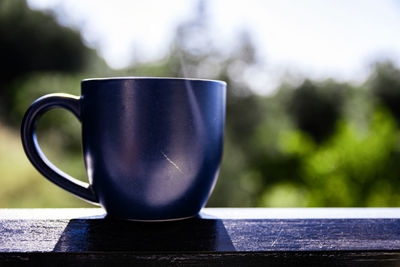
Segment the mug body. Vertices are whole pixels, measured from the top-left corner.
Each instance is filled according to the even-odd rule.
[[[111,78],[82,80],[81,113],[83,150],[85,162],[90,183],[100,203],[106,210],[109,215],[125,219],[142,220],[163,220],[184,218],[196,215],[205,204],[216,182],[222,156],[225,114],[226,83],[218,81],[170,78]]]

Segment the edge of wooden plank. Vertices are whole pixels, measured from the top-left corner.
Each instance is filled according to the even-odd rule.
[[[207,208],[202,210],[201,214],[201,218],[239,219],[396,219],[400,218],[400,208]]]
[[[204,219],[400,219],[400,208],[203,208],[199,214],[199,218]],[[47,220],[52,219],[56,220],[67,219],[101,219],[105,217],[106,213],[104,209],[100,208],[55,208],[43,209],[0,209],[0,220],[10,219],[11,220],[27,219],[36,220]]]

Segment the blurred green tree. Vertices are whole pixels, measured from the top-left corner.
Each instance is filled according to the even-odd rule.
[[[396,119],[399,124],[400,122],[400,70],[396,68],[392,62],[382,62],[377,64],[376,64],[374,73],[369,79],[369,85],[373,92],[378,98],[384,106],[386,106]]]
[[[16,93],[12,83],[28,74],[40,71],[56,71],[70,73],[77,73],[83,70],[88,62],[89,55],[91,54],[90,49],[85,46],[79,33],[71,29],[59,25],[51,15],[29,9],[24,0],[2,0],[0,4],[0,68],[2,71],[0,73],[0,118],[9,122],[20,123],[12,120],[13,102]]]
[[[325,140],[332,135],[335,129],[337,121],[341,115],[343,101],[342,92],[344,86],[330,82],[318,85],[307,79],[305,82],[295,89],[291,100],[288,107],[290,113],[299,128],[310,135],[315,141],[319,143]]]

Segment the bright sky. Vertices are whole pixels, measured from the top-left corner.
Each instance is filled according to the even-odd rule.
[[[379,59],[391,59],[400,65],[400,1],[390,0],[337,0],[333,1],[319,0],[306,0],[302,1],[288,0],[265,1],[261,0],[231,1],[227,0],[208,0],[208,9],[215,39],[222,47],[231,45],[238,30],[247,29],[251,32],[261,55],[266,64],[262,74],[254,72],[254,88],[261,93],[268,93],[279,83],[279,79],[287,72],[317,79],[332,77],[338,80],[360,82],[367,76],[370,64]],[[27,0],[31,8],[53,10],[62,24],[80,29],[87,44],[97,49],[112,68],[121,68],[131,64],[133,59],[150,60],[159,58],[167,53],[176,25],[192,16],[198,0],[171,0],[167,1],[147,0],[115,0],[111,1],[89,0]],[[257,80],[259,85],[269,82],[270,86],[257,86]]]

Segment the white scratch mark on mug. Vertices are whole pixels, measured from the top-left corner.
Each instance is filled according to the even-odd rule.
[[[183,174],[184,174],[183,172],[178,165],[174,162],[162,151],[161,152],[162,154],[168,162],[172,164],[177,170]]]

